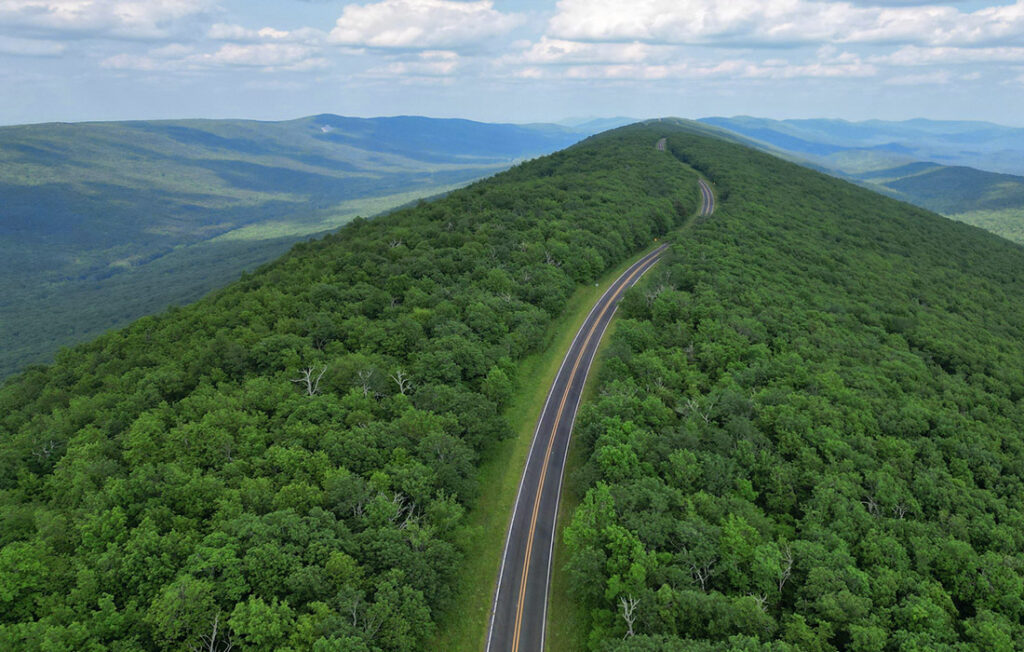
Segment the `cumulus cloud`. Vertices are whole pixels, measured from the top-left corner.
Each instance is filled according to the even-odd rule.
[[[740,46],[781,46],[831,42],[850,43],[910,43],[935,45],[976,44],[1007,40],[1024,40],[1024,0],[1012,5],[991,7],[965,13],[952,6],[860,6],[845,2],[827,2],[808,0],[732,0],[728,3],[715,0],[636,0],[627,4],[616,0],[559,0],[557,13],[549,21],[549,34],[556,38],[579,41],[638,41],[651,43],[712,44]]]
[[[542,37],[538,42],[526,45],[522,52],[506,58],[504,61],[531,64],[596,63],[632,63],[641,62],[669,55],[666,48],[643,43],[597,43],[565,40]]]
[[[475,44],[510,31],[523,21],[519,15],[502,13],[494,9],[492,0],[465,2],[449,0],[383,0],[376,3],[346,6],[330,35],[330,40],[336,44],[382,48],[423,49],[452,48]]]
[[[212,7],[213,0],[0,0],[0,25],[33,30],[38,32],[140,39],[165,38],[174,33],[181,22],[206,14]]]

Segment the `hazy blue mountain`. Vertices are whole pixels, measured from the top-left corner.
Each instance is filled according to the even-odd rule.
[[[854,173],[887,168],[918,161],[930,161],[951,166],[966,166],[1003,173],[1024,174],[1024,129],[983,122],[961,121],[937,121],[921,119],[894,122],[875,120],[860,122],[825,119],[779,120],[741,116],[732,118],[716,117],[702,118],[702,122],[718,126],[785,150],[800,154],[828,167]]]
[[[285,251],[293,242],[337,227],[357,215],[371,215],[500,171],[516,161],[562,149],[589,133],[557,125],[496,124],[406,116],[364,119],[319,115],[288,121],[200,120],[38,124],[0,128],[0,256],[5,262],[0,271],[0,378],[27,363],[50,359],[56,349],[171,305],[190,301]]]

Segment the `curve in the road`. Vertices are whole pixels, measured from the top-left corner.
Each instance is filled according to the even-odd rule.
[[[597,350],[624,291],[634,285],[658,260],[669,245],[665,244],[649,252],[617,278],[594,306],[574,338],[550,389],[537,424],[519,487],[508,531],[493,603],[485,652],[533,652],[543,650],[547,607],[558,506],[567,451],[584,386]],[[710,216],[715,207],[714,194],[707,182],[700,178],[699,183],[702,199],[699,216]],[[556,476],[557,483],[549,482]]]
[[[487,652],[527,650],[531,652],[542,649],[558,502],[568,444],[585,381],[597,349],[624,291],[633,285],[657,262],[668,245],[662,245],[646,255],[624,272],[609,288],[594,307],[574,339],[550,390],[539,420],[521,481],[508,533],[492,611],[487,643]],[[557,476],[557,483],[549,481]]]
[[[709,216],[714,212],[715,204],[714,194],[709,185],[704,179],[699,179],[698,182],[702,198],[702,206],[699,215],[703,217]]]

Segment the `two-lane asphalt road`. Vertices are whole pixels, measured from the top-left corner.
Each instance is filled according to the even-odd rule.
[[[556,519],[565,460],[577,410],[590,367],[605,331],[625,290],[635,284],[657,261],[668,245],[662,245],[643,257],[620,276],[597,302],[573,341],[551,388],[537,425],[516,501],[508,533],[492,610],[486,652],[536,652],[543,649],[545,625]]]
[[[708,183],[703,179],[699,179],[698,182],[702,198],[702,205],[699,214],[701,217],[709,216],[714,212],[715,204],[715,197]]]

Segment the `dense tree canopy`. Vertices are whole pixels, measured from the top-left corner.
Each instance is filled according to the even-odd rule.
[[[491,443],[511,432],[500,411],[516,387],[518,359],[542,345],[547,325],[579,283],[588,283],[679,223],[697,205],[694,175],[683,163],[653,147],[654,134],[642,131],[596,137],[564,152],[531,162],[437,201],[372,221],[359,221],[322,240],[306,243],[271,265],[194,305],[152,317],[60,354],[53,366],[29,369],[0,388],[0,648],[57,650],[222,649],[228,639],[237,649],[402,650],[421,648],[450,601],[462,554],[457,538],[467,501],[475,492],[477,462]]]
[[[582,411],[577,433],[588,460],[574,479],[586,493],[564,534],[571,558],[565,560],[574,596],[590,610],[588,647],[595,650],[1008,650],[1024,648],[1024,249],[994,236],[741,147],[683,134],[669,135],[669,150],[715,180],[721,200],[716,215],[693,228],[653,273],[626,297],[594,399]]]

